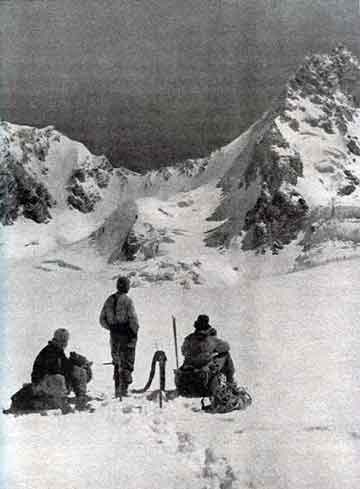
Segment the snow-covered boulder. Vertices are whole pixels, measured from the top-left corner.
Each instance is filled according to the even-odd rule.
[[[136,222],[138,215],[138,208],[135,202],[130,199],[122,204],[106,218],[104,222],[90,237],[90,242],[102,256],[106,257],[108,263],[114,263],[122,259],[126,259],[126,251],[124,250],[124,246],[135,222]]]

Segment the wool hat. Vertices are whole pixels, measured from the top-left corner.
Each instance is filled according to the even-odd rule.
[[[53,337],[53,342],[60,346],[66,346],[68,342],[69,338],[70,335],[68,330],[64,328],[59,328],[55,330]]]
[[[120,276],[117,281],[117,286],[116,284],[117,290],[121,293],[126,293],[129,291],[130,287],[130,280],[125,276]]]
[[[210,328],[211,327],[209,323],[209,316],[202,314],[201,316],[200,314],[194,324],[194,328],[197,330],[206,330]]]

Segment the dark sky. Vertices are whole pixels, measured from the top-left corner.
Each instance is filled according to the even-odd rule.
[[[93,152],[104,153],[116,164],[123,164],[135,168],[143,168],[206,153],[236,137],[267,108],[271,99],[279,93],[287,78],[306,55],[315,51],[328,51],[338,42],[342,42],[360,56],[358,0],[98,0],[0,0],[0,116],[6,120],[40,126],[52,124],[71,137],[83,141]]]

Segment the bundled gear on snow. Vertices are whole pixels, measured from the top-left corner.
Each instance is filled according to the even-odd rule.
[[[87,384],[92,378],[91,363],[86,357],[75,352],[71,352],[69,359],[65,354],[64,350],[68,344],[69,334],[66,329],[62,328],[56,330],[52,339],[48,343],[40,352],[35,359],[31,376],[31,383],[24,384],[22,388],[11,397],[12,402],[9,412],[30,411],[38,411],[50,409],[60,409],[64,412],[69,411],[69,401],[68,396],[73,390],[75,394],[75,404],[78,409],[82,409],[86,408],[87,395],[86,396]]]
[[[119,277],[117,281],[117,291],[109,296],[106,300],[100,314],[100,322],[101,326],[110,332],[110,342],[111,352],[114,370],[115,396],[120,397],[127,395],[128,387],[132,382],[132,373],[134,369],[135,355],[139,325],[137,315],[132,300],[127,294],[130,287],[130,280],[126,277]]]
[[[37,392],[32,383],[25,383],[20,390],[17,391],[11,398],[11,404],[10,409],[4,412],[14,414],[18,413],[35,412],[53,409],[61,409],[62,411],[66,411],[68,404],[64,397],[55,396],[44,392]]]
[[[230,353],[230,347],[228,343],[218,338],[216,330],[211,326],[207,315],[200,315],[194,323],[195,332],[186,337],[181,350],[184,356],[184,364],[175,371],[175,384],[179,394],[185,397],[210,397],[210,405],[202,407],[207,411],[223,413],[232,411],[236,409],[243,409],[251,403],[251,398],[244,388],[237,387],[234,378],[235,368]]]

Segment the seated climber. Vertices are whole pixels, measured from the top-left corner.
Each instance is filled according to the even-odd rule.
[[[37,356],[34,363],[31,378],[31,384],[25,384],[22,389],[12,396],[12,403],[10,411],[23,410],[38,410],[59,408],[66,412],[69,408],[67,395],[73,390],[75,394],[75,407],[80,410],[86,409],[88,399],[86,394],[87,388],[87,383],[91,380],[92,376],[91,366],[93,362],[89,362],[85,357],[71,351],[69,359],[64,352],[68,344],[69,338],[69,332],[63,328],[55,330],[53,337]]]
[[[234,364],[230,352],[230,347],[228,343],[218,338],[216,330],[209,324],[209,316],[200,314],[194,324],[195,331],[186,337],[181,350],[184,357],[184,363],[175,373],[175,384],[180,395],[191,397],[211,397],[211,406],[208,410],[215,412],[225,412],[246,407],[251,398],[244,390],[239,388],[234,380]],[[244,400],[245,393],[248,397],[247,401]]]

